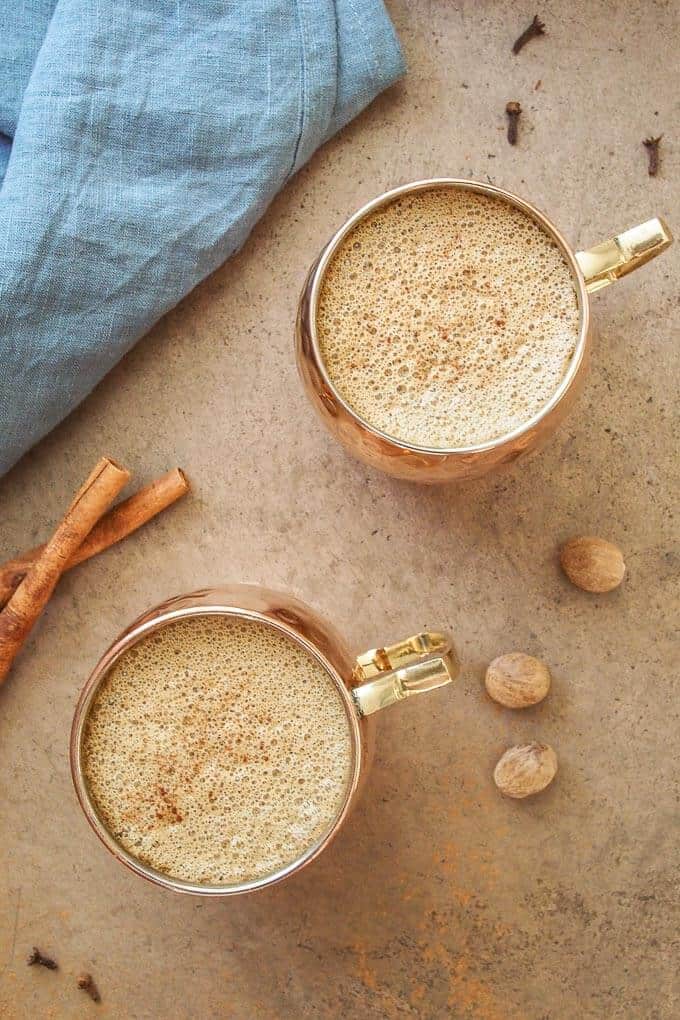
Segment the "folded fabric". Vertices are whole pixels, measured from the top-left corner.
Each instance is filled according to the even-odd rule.
[[[5,169],[0,192],[0,475],[69,412],[155,321],[240,247],[274,195],[322,143],[404,72],[400,48],[381,0],[101,0],[15,0],[0,9],[0,175]]]

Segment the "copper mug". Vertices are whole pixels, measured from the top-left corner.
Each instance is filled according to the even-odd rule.
[[[310,400],[328,429],[350,452],[369,465],[401,479],[432,484],[465,480],[483,475],[536,449],[554,432],[574,403],[585,377],[591,343],[589,295],[622,277],[662,252],[672,241],[671,233],[662,219],[652,219],[590,249],[576,252],[548,218],[530,203],[498,187],[471,181],[444,178],[417,181],[386,192],[359,209],[332,237],[310,270],[299,302],[296,333],[297,362],[302,381]],[[457,448],[421,447],[387,435],[359,416],[339,394],[327,372],[320,352],[316,324],[319,297],[326,270],[339,246],[358,223],[379,208],[408,193],[442,187],[463,189],[503,199],[534,219],[557,244],[572,272],[580,314],[579,337],[570,364],[556,392],[538,413],[511,432],[477,445]]]
[[[253,585],[239,584],[203,590],[170,599],[137,619],[114,641],[93,670],[80,695],[73,718],[70,745],[71,772],[78,800],[91,827],[112,855],[137,874],[168,890],[204,896],[228,896],[262,889],[286,879],[314,860],[330,843],[346,819],[365,780],[372,756],[375,712],[417,694],[428,692],[453,682],[460,670],[454,646],[446,635],[434,632],[421,633],[392,645],[373,649],[354,658],[333,626],[296,598]],[[301,646],[321,664],[341,696],[349,725],[352,753],[350,775],[343,802],[327,830],[300,857],[278,871],[261,878],[230,885],[197,885],[165,875],[139,861],[116,841],[100,817],[87,785],[82,754],[88,713],[100,684],[121,654],[154,631],[181,618],[210,614],[221,614],[266,623]]]

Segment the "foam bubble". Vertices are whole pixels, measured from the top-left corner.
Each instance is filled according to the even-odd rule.
[[[509,432],[539,412],[559,386],[574,353],[580,330],[580,317],[571,269],[557,243],[529,216],[504,200],[460,188],[442,186],[405,195],[366,217],[345,237],[326,270],[319,300],[317,326],[321,355],[340,396],[365,420],[388,435],[416,445],[444,448],[479,444]]]
[[[122,654],[100,686],[88,716],[83,741],[83,764],[87,784],[100,816],[115,839],[137,859],[167,875],[198,884],[230,884],[263,877],[296,860],[329,829],[345,798],[351,772],[352,748],[350,729],[342,698],[324,668],[298,644],[267,624],[226,616],[204,615],[171,622]]]

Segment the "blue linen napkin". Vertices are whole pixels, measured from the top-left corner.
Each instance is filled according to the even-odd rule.
[[[404,72],[401,51],[382,0],[98,0],[17,0],[0,6],[0,475],[79,403],[113,365],[153,323],[243,244],[274,195],[321,144]]]

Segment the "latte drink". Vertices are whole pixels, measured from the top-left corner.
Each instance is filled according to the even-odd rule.
[[[408,193],[369,214],[348,233],[338,247],[323,277],[316,319],[320,352],[330,379],[341,398],[368,424],[393,438],[414,446],[442,449],[475,446],[507,434],[538,414],[558,389],[575,351],[581,326],[577,295],[569,263],[556,242],[534,219],[504,199],[458,187],[438,186]]]
[[[351,732],[343,700],[328,672],[304,648],[272,626],[240,617],[204,614],[170,622],[122,653],[98,688],[86,722],[82,756],[85,778],[99,817],[117,842],[139,861],[169,877],[200,885],[227,885],[263,878],[295,862],[328,833],[344,804],[351,778],[353,755]]]

